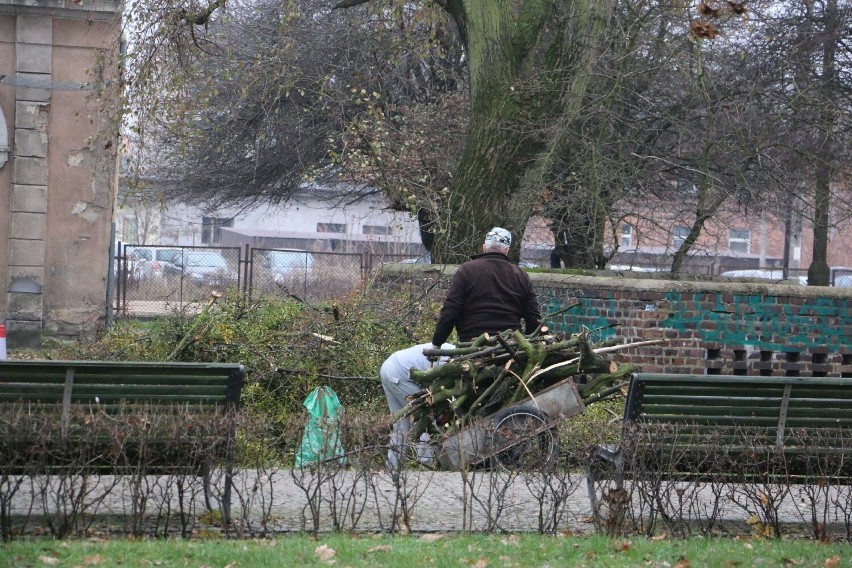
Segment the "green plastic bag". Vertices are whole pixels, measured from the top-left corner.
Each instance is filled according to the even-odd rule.
[[[343,461],[344,452],[339,437],[339,418],[343,411],[342,407],[334,390],[326,386],[321,386],[314,389],[303,403],[309,413],[309,417],[295,461],[296,468],[315,462],[331,460]]]

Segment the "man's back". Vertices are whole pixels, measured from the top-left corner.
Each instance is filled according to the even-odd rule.
[[[440,314],[432,342],[444,341],[455,325],[460,341],[469,341],[486,332],[493,335],[506,329],[519,329],[522,317],[525,321],[527,334],[532,332],[541,320],[536,296],[531,280],[525,272],[509,261],[505,254],[488,251],[463,264],[455,275]]]

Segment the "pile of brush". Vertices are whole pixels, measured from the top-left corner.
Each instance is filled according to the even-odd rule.
[[[623,389],[631,373],[637,370],[634,365],[618,365],[606,357],[606,353],[639,344],[625,344],[622,339],[612,338],[597,344],[590,343],[587,332],[569,335],[549,333],[545,326],[530,335],[508,330],[495,336],[483,335],[471,342],[459,344],[455,349],[428,349],[423,351],[428,357],[444,363],[422,371],[412,369],[411,378],[424,388],[408,398],[408,405],[398,412],[394,418],[410,417],[413,423],[412,435],[418,436],[435,424],[447,428],[446,432],[528,398],[534,398],[536,393],[569,378],[573,378],[586,405],[604,399]]]

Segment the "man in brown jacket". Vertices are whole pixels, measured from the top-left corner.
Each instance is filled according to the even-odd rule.
[[[505,229],[496,226],[486,235],[481,254],[477,255],[460,266],[454,277],[442,307],[432,340],[435,350],[446,341],[455,326],[460,342],[468,342],[485,333],[494,335],[507,329],[520,329],[523,318],[525,333],[531,333],[539,326],[541,318],[536,294],[529,276],[516,265],[510,262],[507,255],[511,244],[511,233]]]

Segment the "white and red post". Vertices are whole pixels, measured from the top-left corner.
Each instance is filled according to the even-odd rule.
[[[0,324],[0,360],[6,360],[7,358],[6,328],[4,324]]]

